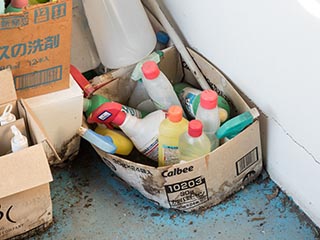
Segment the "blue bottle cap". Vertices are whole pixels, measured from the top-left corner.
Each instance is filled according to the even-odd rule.
[[[157,41],[160,43],[165,45],[168,44],[169,40],[169,37],[167,33],[162,31],[158,31],[156,34]]]

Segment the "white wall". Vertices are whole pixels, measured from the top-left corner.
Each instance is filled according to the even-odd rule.
[[[320,226],[320,150],[317,138],[320,132],[320,114],[318,100],[320,88],[320,19],[307,12],[298,1],[320,4],[320,0],[300,0],[296,1],[288,0],[264,0],[260,1],[252,0],[226,0],[222,1],[214,0],[163,0],[164,5],[190,46],[201,53],[230,77],[235,84],[267,115],[262,131],[266,133],[263,137],[265,149],[264,154],[267,169],[272,179],[313,219],[316,224]],[[320,6],[315,5],[311,9],[318,12]]]

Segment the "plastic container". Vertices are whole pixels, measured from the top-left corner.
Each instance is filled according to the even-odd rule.
[[[159,157],[158,161],[159,166],[171,165],[174,164],[179,163],[179,147],[178,149],[179,139],[180,135],[185,132],[188,128],[188,120],[182,117],[183,112],[181,106],[171,106],[168,111],[167,118],[162,121],[159,127],[159,151],[158,153]]]
[[[5,12],[5,4],[4,0],[0,0],[0,14],[4,14]]]
[[[49,0],[29,0],[29,5],[34,5],[44,3],[51,1]]]
[[[104,136],[108,136],[112,138],[114,144],[117,148],[115,153],[117,154],[124,155],[129,155],[133,149],[133,144],[131,140],[127,137],[120,131],[108,129],[108,128],[102,126],[98,126],[95,128],[95,132]]]
[[[23,135],[22,134],[18,128],[14,125],[13,125],[10,127],[12,132],[14,136],[11,139],[11,146],[12,152],[16,152],[20,150],[24,149],[28,147],[28,142],[27,138]]]
[[[88,123],[102,123],[108,126],[112,123],[117,125],[130,139],[133,143],[137,150],[147,157],[155,161],[158,161],[158,144],[159,126],[163,119],[165,119],[165,112],[158,110],[149,114],[144,118],[140,119],[131,115],[121,111],[121,104],[113,102],[105,103],[99,107],[92,113],[88,119]]]
[[[171,106],[176,105],[181,107],[180,102],[170,82],[164,74],[160,70],[157,65],[154,61],[148,61],[143,64],[142,68],[143,76],[143,83],[146,90],[149,96],[152,100],[158,109],[167,111]]]
[[[11,0],[10,4],[8,6],[5,10],[6,13],[15,12],[21,12],[24,7],[28,6],[28,0]]]
[[[174,89],[180,100],[183,107],[187,113],[190,117],[191,118],[195,118],[196,113],[200,102],[200,95],[202,91],[202,90],[197,89],[186,83],[178,83],[174,85]],[[220,122],[222,123],[224,122],[229,118],[230,114],[230,107],[228,103],[223,97],[219,96],[218,97],[218,103]]]
[[[90,98],[84,98],[83,105],[83,111],[84,111],[86,116],[88,117],[93,111],[101,105],[106,102],[110,102],[112,101],[108,99],[101,95],[94,95]],[[139,118],[142,118],[148,114],[146,112],[142,112],[136,109],[123,105],[122,106],[122,111],[123,111]]]
[[[178,149],[179,147],[179,157],[180,161],[189,161],[195,159],[204,155],[210,152],[211,146],[211,144],[209,138],[203,132],[203,126],[201,121],[199,120],[192,120],[191,122],[190,120],[188,127],[188,131],[187,131],[180,135]]]
[[[218,129],[220,125],[220,121],[218,107],[217,105],[218,101],[218,96],[216,92],[212,90],[204,90],[200,95],[200,102],[196,115],[196,119],[200,120],[202,122],[203,126],[203,130],[208,137],[211,143],[211,151],[215,149],[219,146],[219,141],[215,134]]]
[[[134,64],[138,62],[149,54],[154,50],[156,43],[156,36],[142,4],[139,0],[101,0],[97,1],[87,0],[83,0],[83,4],[88,21],[98,52],[102,64],[108,68],[113,69],[122,67]]]
[[[2,115],[0,117],[0,126],[16,121],[16,117],[15,115],[11,113],[12,109],[12,104],[7,104],[5,108]]]
[[[250,110],[250,111],[245,112],[231,119],[226,122],[220,127],[216,133],[217,138],[220,139],[224,138],[231,139],[241,132],[244,128],[248,126],[259,116],[259,111],[255,108],[251,109]]]

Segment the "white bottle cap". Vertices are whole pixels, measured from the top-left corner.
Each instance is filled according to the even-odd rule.
[[[11,122],[14,122],[16,119],[15,115],[11,113],[12,109],[12,104],[8,104],[5,108],[3,113],[0,117],[0,126],[7,124]]]
[[[11,130],[14,135],[15,136],[11,138],[11,144],[12,152],[16,152],[20,150],[28,147],[28,142],[27,138],[23,135],[21,133],[18,128],[14,125],[12,125],[11,128]]]
[[[258,108],[254,108],[250,109],[250,114],[252,115],[253,119],[255,119],[259,117],[259,115],[260,115],[258,110],[256,109]]]

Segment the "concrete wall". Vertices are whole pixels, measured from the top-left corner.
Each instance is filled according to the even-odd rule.
[[[319,120],[320,116],[318,98],[320,87],[320,0],[300,0],[296,1],[286,0],[279,1],[275,0],[264,1],[246,0],[241,1],[233,0],[220,1],[216,0],[162,0],[162,4],[174,21],[179,31],[190,46],[201,53],[230,77],[235,84],[265,113],[262,126],[265,164],[272,179],[313,219],[316,224],[320,226],[320,186],[320,150],[317,137],[320,132]]]

